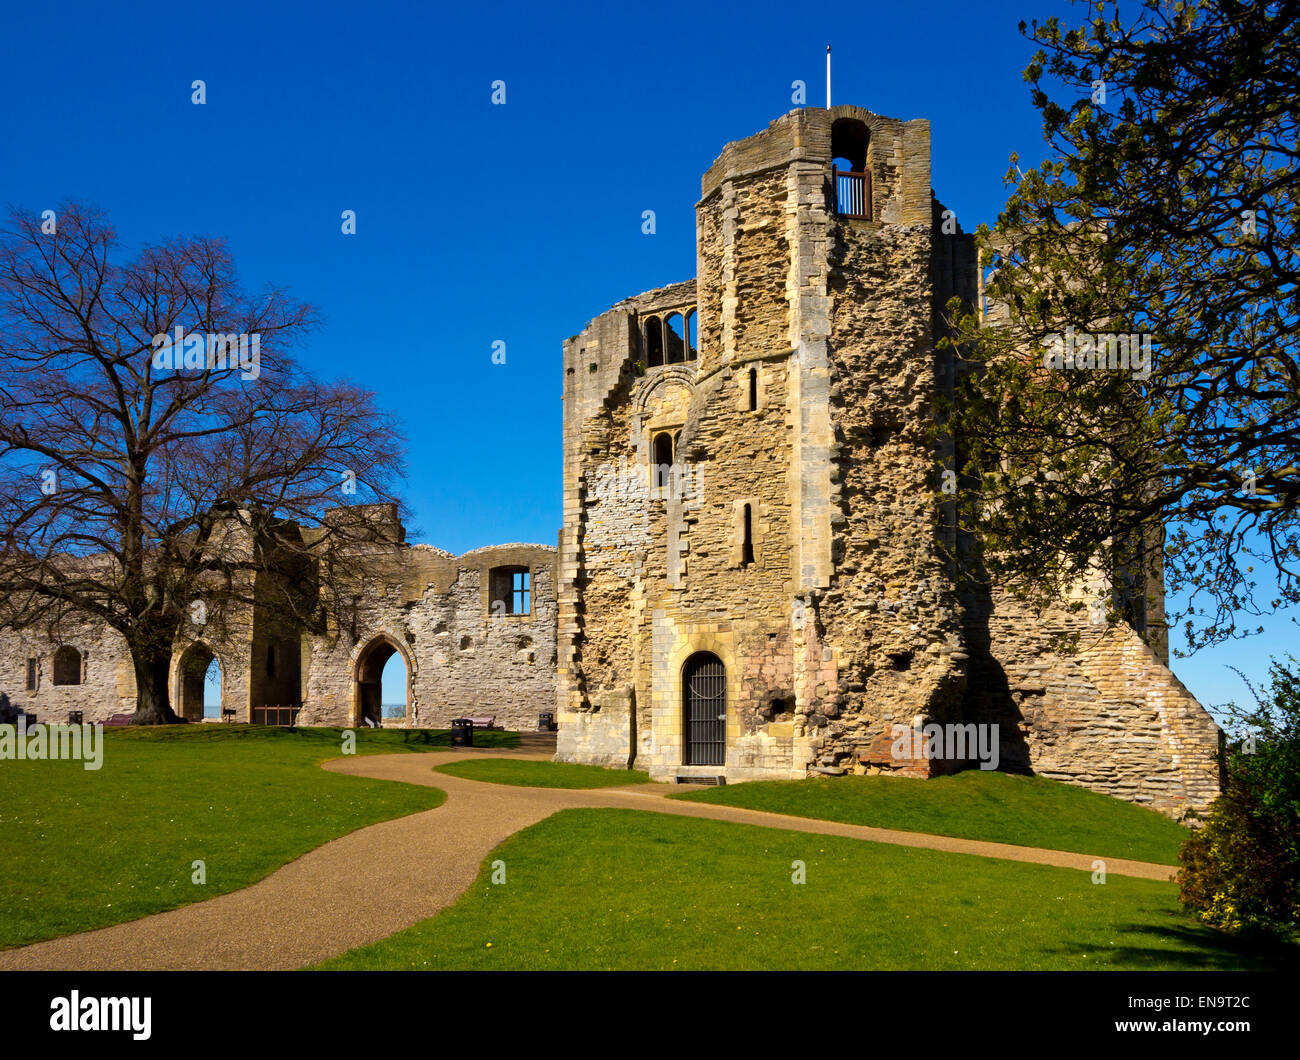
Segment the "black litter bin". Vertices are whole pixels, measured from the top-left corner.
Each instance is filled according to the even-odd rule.
[[[470,719],[461,719],[453,719],[451,723],[451,747],[473,747],[473,723]]]
[[[538,730],[545,732],[555,731],[554,712],[540,712],[539,717]]]
[[[37,723],[37,713],[25,713],[25,726],[28,728],[34,727]]]
[[[71,725],[83,725],[84,712],[82,711],[69,711],[68,724]]]

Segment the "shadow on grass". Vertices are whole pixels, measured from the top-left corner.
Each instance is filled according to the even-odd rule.
[[[1269,971],[1300,970],[1300,944],[1269,936],[1236,936],[1200,925],[1172,925],[1164,927],[1129,923],[1114,926],[1117,933],[1148,937],[1154,944],[1150,946],[1132,945],[1106,946],[1104,952],[1117,958],[1127,967],[1149,966],[1193,971],[1246,970]],[[1101,947],[1094,943],[1090,945],[1070,943],[1056,952],[1074,955],[1097,953]],[[1167,942],[1172,947],[1197,947],[1195,952],[1155,945],[1159,941]]]

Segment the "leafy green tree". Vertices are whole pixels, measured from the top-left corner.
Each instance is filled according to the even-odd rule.
[[[1227,0],[1174,3],[1145,0],[1132,22],[1121,22],[1119,8],[1092,2],[1084,25],[1068,29],[1055,18],[1020,29],[1041,48],[1025,72],[1052,152],[1042,164],[1023,172],[1015,155],[1007,179],[1014,190],[993,231],[981,228],[986,307],[949,306],[964,370],[948,419],[967,487],[957,518],[981,547],[985,569],[1027,596],[1050,600],[1102,557],[1121,577],[1113,604],[1140,602],[1149,576],[1162,568],[1168,589],[1189,601],[1177,615],[1193,648],[1253,632],[1247,619],[1300,600],[1300,405],[1297,133],[1300,126],[1300,6],[1293,2],[1243,3]],[[1085,346],[1100,333],[1102,350]]]

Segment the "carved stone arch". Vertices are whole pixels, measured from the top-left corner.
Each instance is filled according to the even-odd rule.
[[[406,698],[408,724],[414,720],[417,710],[414,694],[414,683],[418,668],[415,657],[409,649],[404,633],[385,626],[370,631],[356,643],[349,657],[349,674],[353,689],[349,723],[357,727],[363,726],[368,718],[376,726],[382,724],[382,671],[393,654],[400,654],[405,666],[407,678]]]
[[[401,654],[413,674],[416,669],[415,657],[410,653],[404,630],[396,630],[389,625],[371,629],[358,639],[349,656],[349,669],[354,672],[357,663],[363,653],[377,640],[386,640]]]
[[[638,380],[631,397],[633,414],[644,414],[653,399],[655,390],[661,387],[666,387],[670,384],[681,384],[693,393],[695,389],[696,369],[689,364],[676,364],[666,366],[654,373]]]
[[[179,650],[173,650],[171,665],[171,686],[174,690],[173,701],[175,712],[190,722],[201,722],[204,717],[204,689],[207,672],[213,660],[217,662],[221,675],[221,700],[219,710],[226,707],[230,676],[227,666],[227,659],[209,642],[200,638],[188,642]]]
[[[657,369],[653,375],[640,379],[634,388],[631,397],[632,414],[629,419],[630,435],[629,446],[643,461],[648,462],[650,457],[650,441],[645,430],[655,416],[654,404],[672,388],[680,386],[687,391],[687,404],[692,400],[696,389],[696,371],[688,364],[676,364]],[[671,426],[681,427],[680,420]]]

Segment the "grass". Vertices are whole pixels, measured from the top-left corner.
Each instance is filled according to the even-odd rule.
[[[340,756],[343,730],[270,728],[238,725],[188,725],[105,730],[102,769],[88,772],[78,761],[6,761],[0,764],[0,935],[0,949],[127,921],[245,887],[312,849],[363,826],[435,807],[446,798],[440,790],[340,775],[319,769],[320,761]],[[448,746],[448,733],[357,729],[356,754],[436,750]],[[206,863],[206,885],[192,883],[195,860]],[[505,743],[518,734],[493,734]]]
[[[561,763],[543,760],[535,761],[485,758],[449,763],[435,767],[436,772],[472,780],[519,786],[576,789],[588,789],[650,782],[648,774],[640,771],[612,769],[596,766]]]
[[[670,797],[818,819],[1037,847],[1171,865],[1178,864],[1178,850],[1189,830],[1159,813],[1124,801],[1046,778],[1015,776],[994,771],[970,770],[953,776],[921,780],[883,776],[752,782],[674,794]]]
[[[1229,969],[1297,966],[1297,950],[1252,951],[1180,913],[1174,884],[1113,876],[1097,885],[1086,872],[632,810],[573,809],[561,812],[510,838],[485,859],[480,877],[461,900],[442,914],[370,946],[354,950],[318,966],[329,969],[678,969]],[[491,884],[491,861],[505,862],[505,885]],[[805,863],[806,883],[791,882],[796,860]]]

